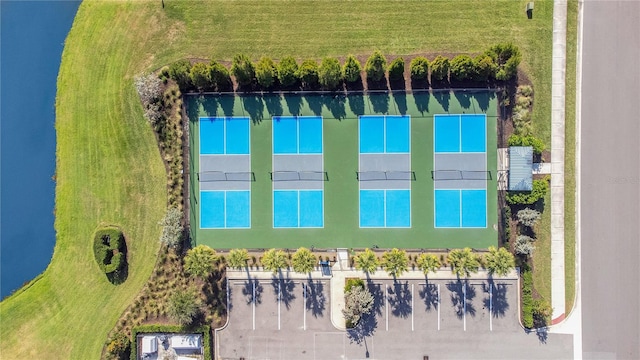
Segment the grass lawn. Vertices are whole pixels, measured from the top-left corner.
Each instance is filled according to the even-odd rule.
[[[236,247],[257,248],[279,247],[294,248],[302,246],[320,248],[350,247],[361,248],[365,247],[431,249],[471,247],[484,248],[497,245],[497,174],[496,129],[497,101],[495,93],[486,91],[442,93],[435,95],[427,93],[403,94],[352,94],[341,100],[331,96],[309,95],[221,96],[189,96],[187,101],[190,120],[191,158],[191,227],[196,243],[218,248],[232,248]],[[487,181],[487,228],[446,229],[434,227],[434,184],[430,171],[434,169],[433,120],[434,114],[487,114],[486,164],[493,177]],[[411,228],[359,228],[359,184],[354,173],[358,170],[358,115],[410,115],[411,168],[415,173],[415,181],[411,181]],[[251,140],[251,166],[256,178],[251,187],[251,229],[200,229],[199,183],[196,176],[199,171],[199,117],[215,117],[250,116],[255,122],[250,126]],[[272,169],[272,116],[322,116],[324,137],[324,167],[329,180],[324,182],[324,227],[315,229],[273,229],[272,184],[268,174]],[[473,135],[485,137],[482,133]]]
[[[3,359],[20,359],[46,357],[65,359],[97,359],[107,333],[150,275],[159,245],[157,241],[160,229],[157,224],[164,212],[166,202],[165,173],[150,127],[145,123],[132,82],[133,76],[184,57],[231,59],[236,52],[245,52],[254,60],[264,54],[277,58],[287,55],[303,58],[319,58],[326,55],[369,54],[376,48],[387,54],[479,52],[498,42],[513,40],[523,51],[522,67],[530,76],[535,89],[534,126],[548,144],[549,137],[552,1],[537,2],[533,20],[527,20],[524,11],[527,0],[511,1],[379,1],[321,2],[301,1],[243,1],[225,2],[165,1],[165,9],[156,0],[145,2],[82,2],[67,41],[59,75],[56,111],[57,147],[56,231],[57,241],[51,265],[35,284],[0,303],[0,316],[2,320],[0,353]],[[127,282],[117,287],[110,284],[94,263],[90,235],[99,223],[120,224],[129,240],[130,270]]]

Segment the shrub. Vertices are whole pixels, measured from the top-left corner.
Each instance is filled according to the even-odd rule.
[[[319,82],[321,86],[328,90],[333,90],[338,87],[342,80],[342,73],[339,61],[335,58],[327,57],[322,60],[318,72]]]
[[[511,234],[510,222],[511,216],[511,208],[508,206],[504,206],[502,209],[503,234],[503,241],[508,242],[510,238]]]
[[[541,216],[540,212],[536,210],[529,208],[524,208],[526,209],[519,210],[517,214],[518,221],[523,225],[525,226],[532,227],[538,222]]]
[[[496,65],[491,57],[486,54],[478,55],[474,60],[474,65],[475,69],[474,74],[474,80],[480,82],[485,82],[489,79],[495,77]]]
[[[411,79],[416,80],[426,80],[428,76],[429,64],[428,60],[424,57],[419,56],[411,60],[410,67],[410,73]]]
[[[210,70],[207,64],[203,63],[196,63],[191,67],[190,74],[191,83],[197,88],[201,91],[211,89]]]
[[[533,327],[533,304],[532,289],[533,285],[532,274],[530,270],[525,270],[522,274],[522,318],[523,326],[527,328]]]
[[[190,75],[191,67],[191,63],[187,60],[181,60],[171,64],[169,67],[169,77],[175,81],[179,85],[180,90],[184,92],[189,90],[192,86]]]
[[[368,59],[365,65],[365,70],[367,75],[367,79],[377,82],[381,81],[384,77],[387,64],[386,58],[378,51],[376,50]]]
[[[161,80],[152,74],[149,74],[145,76],[138,76],[133,80],[142,103],[144,110],[144,117],[154,126],[162,118],[161,103],[162,95]]]
[[[114,227],[100,228],[94,234],[94,241],[93,246],[95,259],[100,269],[107,274],[109,274],[123,269],[126,265],[126,245],[123,233],[118,229]]]
[[[388,70],[389,74],[389,80],[392,81],[400,81],[404,79],[404,74],[405,66],[403,57],[399,57],[395,59],[389,64]]]
[[[225,66],[219,63],[214,60],[212,60],[209,65],[209,76],[213,87],[220,91],[230,90],[232,84],[229,72]]]
[[[524,235],[519,235],[516,240],[515,247],[514,245],[514,250],[516,254],[526,256],[530,256],[533,252],[535,248],[533,245],[533,240],[531,237]]]
[[[129,349],[130,345],[130,339],[125,333],[121,332],[117,332],[108,339],[106,350],[108,359],[123,359]]]
[[[298,77],[302,83],[303,88],[313,88],[317,87],[318,83],[318,63],[314,60],[304,60],[298,70]]]
[[[257,82],[262,88],[267,89],[271,87],[275,83],[277,76],[277,69],[275,64],[271,58],[264,56],[258,61],[255,67],[255,75]]]
[[[546,178],[541,180],[533,180],[532,191],[508,191],[506,198],[508,204],[530,205],[534,204],[545,196],[549,189],[548,181]]]
[[[475,65],[473,60],[470,56],[466,55],[458,55],[451,60],[450,65],[450,71],[451,79],[458,81],[463,81],[472,79],[476,77],[475,72]]]
[[[286,88],[294,86],[298,81],[298,65],[296,61],[293,57],[286,57],[281,59],[278,65],[277,70],[277,74],[281,85]]]
[[[370,313],[373,307],[374,298],[370,291],[364,287],[351,287],[345,294],[345,307],[342,311],[344,317],[347,323],[351,327],[357,326],[362,316]]]
[[[539,139],[532,136],[527,136],[511,135],[508,140],[508,146],[532,146],[535,154],[540,155],[546,148],[545,144]]]
[[[344,289],[345,293],[349,291],[353,287],[359,287],[364,288],[365,286],[364,282],[362,279],[358,278],[347,278],[346,280]]]
[[[537,299],[533,300],[532,307],[532,311],[534,323],[535,327],[541,327],[546,326],[551,318],[552,314],[552,308],[548,301],[544,299]]]
[[[231,69],[231,74],[235,77],[238,84],[243,87],[248,86],[252,84],[255,77],[255,69],[253,64],[247,56],[243,54],[238,54],[233,57]]]
[[[444,81],[448,80],[450,63],[449,65],[449,59],[440,55],[438,55],[431,63],[431,77],[432,81]]]
[[[522,86],[518,86],[517,92],[521,95],[527,97],[531,97],[533,94],[533,90],[531,86],[527,85],[520,85]]]
[[[181,244],[182,238],[183,229],[182,222],[182,214],[176,207],[172,207],[168,209],[168,210],[163,220],[159,223],[163,228],[160,240],[163,244],[169,247],[176,248]]]
[[[170,296],[167,310],[169,318],[182,326],[191,324],[193,320],[200,310],[200,304],[196,293],[192,291],[177,290]]]
[[[484,53],[491,57],[496,66],[495,78],[502,81],[509,80],[516,76],[517,72],[517,67],[521,60],[521,55],[518,47],[511,43],[501,43],[493,46]]]
[[[346,59],[343,68],[343,76],[346,82],[351,83],[361,80],[361,72],[362,68],[361,65],[354,55],[349,55]]]

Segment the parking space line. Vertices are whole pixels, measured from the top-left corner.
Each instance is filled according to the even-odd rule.
[[[492,331],[492,312],[493,314],[492,307],[492,295],[493,285],[492,287],[490,283],[489,290],[489,313],[490,327],[490,331]]]
[[[306,330],[306,301],[307,295],[306,286],[303,282],[302,284],[303,294],[303,330]]]
[[[388,331],[388,286],[389,285],[385,284],[385,315],[386,327],[386,331]]]
[[[412,282],[411,287],[411,330],[414,331],[414,285]]]
[[[281,281],[279,281],[278,284],[278,330],[281,330],[281,316],[280,318],[281,312]]]
[[[440,324],[441,320],[440,311],[440,305],[441,301],[440,294],[440,285],[438,282],[437,287],[437,302],[438,320],[438,324],[437,328],[439,332],[440,330]]]
[[[465,332],[466,330],[466,284],[463,284],[463,326]]]
[[[253,330],[255,330],[255,321],[256,303],[256,286],[255,282],[252,282],[253,289],[252,302],[252,310],[253,316],[252,314],[253,320]]]

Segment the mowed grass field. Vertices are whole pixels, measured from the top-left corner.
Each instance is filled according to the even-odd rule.
[[[265,248],[274,247],[291,248],[304,247],[327,248],[344,247],[364,248],[368,247],[434,249],[471,247],[479,249],[498,245],[497,216],[497,172],[496,132],[497,99],[494,92],[486,91],[446,92],[432,94],[423,92],[411,94],[398,93],[354,94],[337,98],[330,94],[242,96],[188,96],[187,109],[190,121],[190,151],[191,232],[197,244],[205,244],[214,248]],[[487,193],[487,228],[463,228],[451,229],[434,227],[434,182],[430,173],[434,168],[434,114],[486,114],[486,134],[473,134],[486,140],[486,165],[492,176],[486,181]],[[359,228],[359,183],[356,178],[359,150],[358,115],[407,115],[411,117],[410,134],[411,169],[415,172],[415,181],[411,181],[411,228]],[[251,166],[257,180],[251,184],[251,229],[200,229],[199,183],[197,178],[200,144],[199,117],[220,117],[243,116],[252,118],[253,122],[250,128]],[[323,116],[323,159],[328,178],[324,183],[324,228],[304,229],[273,228],[272,182],[268,174],[272,169],[272,116]]]
[[[289,54],[300,59],[352,53],[367,55],[377,48],[386,54],[449,53],[478,53],[497,42],[514,41],[523,51],[522,69],[529,74],[535,89],[534,128],[548,144],[550,132],[550,112],[552,1],[537,1],[533,19],[527,20],[524,11],[527,0],[423,1],[228,1],[166,1],[164,10],[159,0],[130,2],[86,1],[82,3],[66,43],[58,81],[56,112],[58,166],[57,170],[56,219],[57,242],[51,264],[37,282],[0,303],[0,359],[50,358],[55,359],[98,359],[107,333],[150,275],[158,250],[159,220],[163,216],[166,202],[165,173],[151,128],[145,123],[133,84],[133,76],[185,57],[228,60],[237,52],[244,52],[254,59],[266,54],[277,59]],[[127,282],[119,286],[111,286],[94,262],[91,246],[91,233],[99,223],[119,224],[129,240],[130,270]]]

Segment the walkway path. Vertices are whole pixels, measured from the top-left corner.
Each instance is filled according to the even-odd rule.
[[[553,14],[553,41],[552,64],[552,106],[551,171],[551,287],[552,291],[551,300],[553,309],[552,324],[560,323],[565,318],[565,292],[564,217],[565,213],[564,198],[565,117],[565,91],[566,69],[566,36],[567,4],[566,0],[555,0]]]

